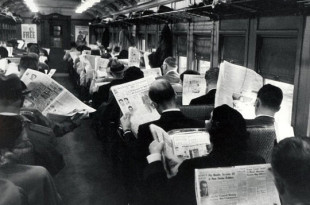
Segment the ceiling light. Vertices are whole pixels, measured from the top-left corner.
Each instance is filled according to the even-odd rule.
[[[75,12],[78,13],[82,13],[86,11],[86,10],[90,8],[95,4],[100,2],[100,0],[82,0],[82,1],[81,5],[77,8]]]
[[[24,1],[27,6],[31,11],[32,12],[36,12],[34,13],[38,12],[38,8],[35,4],[33,0],[24,0]]]

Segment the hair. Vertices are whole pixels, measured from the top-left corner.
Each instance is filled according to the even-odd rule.
[[[291,194],[298,199],[305,202],[309,202],[310,200],[310,163],[310,139],[307,137],[293,137],[282,140],[273,150],[272,155],[272,159],[271,163],[274,173],[280,177],[280,179],[276,177],[276,180],[280,180],[284,181],[287,186],[286,187]]]
[[[19,70],[24,69],[25,69],[25,70],[29,68],[29,69],[38,70],[38,61],[35,57],[27,55],[28,56],[22,56],[18,67],[19,67]]]
[[[246,151],[247,147],[247,141],[249,137],[249,134],[246,129],[246,123],[244,119],[240,113],[236,110],[232,108],[225,104],[214,108],[210,126],[211,125],[208,129],[210,136],[210,141],[212,142],[214,149],[221,150],[243,151]]]
[[[128,51],[127,50],[124,50],[120,51],[119,56],[118,54],[118,59],[128,59]]]
[[[218,78],[219,74],[219,68],[217,67],[211,67],[210,69],[206,71],[205,76],[205,80],[206,78],[207,83],[217,83]]]
[[[202,187],[202,184],[206,184],[208,183],[204,180],[200,181],[200,187]]]
[[[275,110],[279,110],[283,99],[283,93],[281,89],[277,87],[270,84],[266,84],[258,91],[257,98],[259,98],[262,104],[262,105]]]
[[[120,53],[120,47],[119,46],[115,46],[113,50],[113,51],[118,53],[119,51]]]
[[[34,53],[38,55],[40,54],[40,51],[38,45],[34,44],[29,47],[29,52],[30,52]]]
[[[158,104],[162,104],[166,102],[168,102],[172,100],[175,100],[175,93],[173,88],[169,82],[167,80],[163,79],[159,79],[159,80],[154,81],[150,87],[149,92],[149,96],[152,101]]]
[[[177,67],[177,63],[176,58],[172,57],[167,57],[164,61],[168,66],[173,67]]]
[[[8,50],[4,47],[1,46],[0,49],[0,59],[3,58],[7,58],[8,56]]]
[[[77,47],[76,42],[72,41],[70,44],[71,49],[72,48],[76,48]]]
[[[144,77],[144,73],[141,70],[141,69],[135,66],[133,66],[129,67],[126,71],[125,69],[124,75],[124,78],[123,79],[127,82],[133,81]]]
[[[195,75],[199,75],[201,74],[197,71],[191,70],[188,70],[184,71],[181,75],[180,73],[180,78],[183,83],[184,80],[184,75],[186,74]]]

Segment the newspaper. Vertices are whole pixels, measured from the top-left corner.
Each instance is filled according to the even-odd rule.
[[[162,76],[161,68],[154,68],[150,69],[142,69],[140,70],[144,73],[144,77],[153,76],[157,77],[155,78]]]
[[[40,56],[39,58],[39,62],[44,63],[45,63],[45,62],[47,59],[47,57],[45,56]]]
[[[8,51],[8,55],[9,57],[13,57],[13,47],[6,47],[7,51]]]
[[[100,59],[100,56],[89,55],[85,55],[85,58],[90,62],[91,66],[91,67],[94,71],[97,66],[96,63],[97,63],[97,59]]]
[[[60,115],[66,115],[69,113],[79,112],[81,111],[94,112],[95,110],[88,106],[83,103],[77,98],[62,86],[54,80],[47,75],[37,71],[29,69],[27,69],[21,79],[25,84],[27,88],[31,90],[31,95],[27,95],[24,103],[24,107],[29,108],[34,108],[39,110],[45,117],[48,113],[52,113]]]
[[[215,107],[225,104],[235,108],[242,114],[245,119],[251,119],[255,118],[255,113],[254,102],[255,102],[258,90],[263,86],[263,78],[253,70],[223,61],[225,62],[221,64],[217,86],[217,90],[215,100]]]
[[[70,56],[72,59],[74,63],[75,61],[81,54],[81,52],[80,51],[76,51],[74,52],[70,52]]]
[[[265,164],[263,165],[256,165],[240,166],[225,168],[195,169],[195,185],[197,204],[200,205],[270,205],[281,205],[277,190],[275,186],[273,176],[270,170],[270,164]]]
[[[106,78],[108,75],[107,70],[109,62],[109,59],[100,58],[96,58],[95,69],[96,74],[95,77],[98,78]]]
[[[144,56],[145,69],[151,69],[151,67],[149,63],[149,55],[152,53],[148,52],[144,52],[143,58]]]
[[[155,125],[150,125],[150,130],[153,135],[154,139],[160,142],[164,142],[164,147],[162,155],[163,155],[163,164],[167,174],[167,177],[170,178],[176,175],[179,165],[186,159],[190,159],[205,156],[209,154],[212,150],[210,140],[209,134],[206,129],[200,128],[189,128],[172,130],[167,133],[161,128]]]
[[[140,67],[140,52],[137,48],[133,47],[129,47],[129,51],[128,64],[129,67],[133,66]]]
[[[138,126],[145,123],[159,119],[160,115],[159,114],[152,103],[148,95],[149,88],[152,82],[155,81],[155,77],[150,77],[144,78],[123,84],[114,86],[111,89],[121,110],[123,114],[127,113],[131,113],[132,130],[136,135],[138,130]]]
[[[191,101],[191,100],[204,95],[206,94],[206,81],[204,77],[204,75],[193,75],[185,74],[184,77],[183,86],[182,101],[182,105],[189,105]]]

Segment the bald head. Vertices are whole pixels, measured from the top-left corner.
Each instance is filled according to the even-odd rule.
[[[149,96],[152,101],[160,105],[172,102],[176,101],[175,100],[175,93],[171,85],[167,80],[164,79],[160,79],[155,81],[151,84],[149,91]]]

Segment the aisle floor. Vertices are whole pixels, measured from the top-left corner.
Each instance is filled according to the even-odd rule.
[[[90,127],[91,120],[85,120],[80,127],[58,139],[58,147],[64,157],[67,166],[54,178],[59,192],[62,196],[65,205],[121,205],[125,204],[125,192],[120,181],[113,172],[111,163],[108,157],[103,152],[101,142],[96,139],[94,131]],[[56,75],[55,79],[71,91],[74,91],[68,76],[57,77]]]

